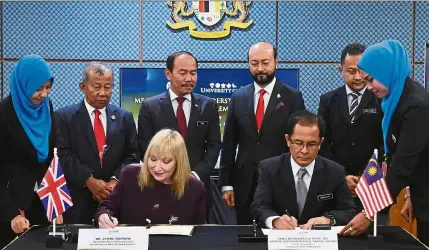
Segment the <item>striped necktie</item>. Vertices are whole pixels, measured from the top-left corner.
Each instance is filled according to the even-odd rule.
[[[350,106],[349,112],[350,116],[350,119],[351,123],[354,123],[354,121],[358,105],[358,98],[360,94],[359,92],[353,92],[348,95],[352,96],[352,100]]]

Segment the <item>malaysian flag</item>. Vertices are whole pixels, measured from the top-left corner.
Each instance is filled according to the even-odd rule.
[[[64,212],[73,205],[69,190],[68,190],[66,182],[61,165],[58,158],[56,147],[54,150],[54,157],[49,168],[48,169],[38,190],[37,193],[40,198],[45,209],[48,221],[51,221]]]
[[[383,174],[382,170],[378,164],[376,154],[374,153],[367,166],[356,187],[356,192],[361,201],[366,212],[368,216],[372,216],[386,207],[393,203],[390,192],[386,184]]]

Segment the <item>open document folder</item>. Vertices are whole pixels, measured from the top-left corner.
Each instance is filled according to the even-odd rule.
[[[345,227],[343,226],[331,226],[331,231],[335,231],[337,234]],[[264,235],[268,235],[269,232],[273,230],[277,231],[279,230],[273,229],[268,229],[262,228],[262,233],[263,231]],[[298,227],[294,230],[303,230]]]
[[[188,236],[192,236],[195,227],[191,225],[152,225],[149,229],[149,235],[175,235]]]

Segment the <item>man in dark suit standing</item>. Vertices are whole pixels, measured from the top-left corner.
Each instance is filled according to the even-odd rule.
[[[341,64],[339,70],[346,84],[321,96],[320,101],[318,114],[323,117],[326,123],[326,132],[324,141],[321,148],[320,155],[332,160],[345,167],[347,184],[350,190],[354,196],[357,207],[361,210],[362,206],[360,201],[356,195],[355,190],[358,181],[370,159],[374,149],[378,149],[381,156],[383,153],[383,140],[382,136],[381,123],[383,116],[378,99],[371,92],[366,89],[366,83],[360,73],[357,65],[365,49],[364,45],[357,43],[353,43],[346,46],[343,50],[341,56]]]
[[[346,225],[355,215],[355,206],[351,193],[346,185],[344,168],[340,165],[317,155],[324,137],[324,120],[307,111],[301,111],[296,113],[290,118],[288,126],[290,132],[285,137],[291,153],[284,153],[278,156],[261,161],[259,168],[259,180],[251,210],[254,218],[261,224],[269,228],[294,230],[299,225],[304,229],[311,229],[314,224]]]
[[[248,54],[249,68],[255,82],[235,91],[229,105],[223,139],[223,147],[221,156],[219,184],[222,188],[223,198],[224,203],[231,207],[235,207],[236,215],[238,224],[252,224],[252,218],[250,214],[249,207],[252,202],[257,183],[259,161],[276,156],[289,151],[288,147],[283,138],[286,133],[286,125],[290,115],[296,111],[305,109],[301,93],[283,84],[274,77],[277,63],[277,51],[270,43],[260,42],[251,47]],[[237,145],[239,154],[236,155]]]
[[[192,173],[196,178],[204,182],[207,193],[206,198],[206,214],[208,220],[212,202],[210,175],[216,164],[219,155],[221,144],[219,118],[217,105],[213,99],[192,92],[197,82],[197,70],[198,64],[197,60],[191,53],[184,51],[180,51],[172,54],[167,58],[165,74],[170,83],[170,88],[165,92],[156,96],[145,99],[141,105],[138,120],[138,138],[142,158],[143,158],[151,138],[160,130],[164,128],[170,128],[179,131],[185,140]]]
[[[131,113],[119,107],[109,104],[113,87],[113,71],[109,66],[96,62],[91,62],[85,67],[83,80],[80,84],[80,88],[85,94],[85,98],[81,103],[65,107],[56,112],[56,118],[58,129],[57,133],[58,153],[60,160],[63,165],[64,171],[74,204],[64,215],[64,223],[81,223],[90,224],[94,215],[99,202],[107,198],[119,179],[123,166],[140,161],[135,123]]]

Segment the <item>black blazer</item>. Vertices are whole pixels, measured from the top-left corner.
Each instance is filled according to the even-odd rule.
[[[191,169],[196,172],[201,180],[207,183],[210,179],[210,175],[217,162],[220,150],[221,142],[218,109],[214,99],[193,93],[192,95],[192,104],[185,141]],[[178,127],[168,89],[166,92],[146,99],[142,102],[139,114],[138,123],[138,136],[142,160],[152,137],[161,129],[168,128],[178,131]]]
[[[15,112],[13,105],[11,95],[0,102],[0,198],[0,218],[1,222],[10,222],[15,216],[19,215],[19,208],[25,211],[30,208],[32,202],[35,195],[34,191],[35,183],[40,184],[53,157],[53,150],[56,141],[55,126],[52,103],[50,103],[51,116],[52,120],[51,132],[49,138],[49,154],[47,160],[43,163],[38,162],[37,152],[27,136]]]
[[[387,172],[386,178],[387,184],[395,202],[399,193],[405,186],[409,185],[414,212],[418,222],[429,223],[429,183],[428,179],[429,175],[429,95],[421,85],[410,78],[407,78],[401,97],[391,121],[391,124],[387,138],[387,145],[390,150],[388,157],[389,166]]]
[[[259,179],[253,202],[251,206],[251,212],[256,220],[264,226],[267,218],[273,216],[279,216],[284,215],[286,208],[291,215],[298,219],[298,224],[303,224],[307,223],[309,219],[322,216],[329,211],[335,218],[337,225],[345,225],[352,219],[355,214],[355,205],[351,193],[348,188],[346,183],[344,170],[342,166],[320,156],[316,156],[314,170],[309,187],[306,201],[301,216],[298,216],[298,209],[294,177],[292,171],[290,159],[290,153],[286,153],[279,156],[261,161],[259,168]]]
[[[345,86],[342,86],[321,96],[320,101],[318,115],[322,116],[326,123],[326,131],[322,145],[320,155],[332,160],[345,167],[347,175],[360,175],[362,174],[372,155],[374,149],[378,149],[380,157],[384,154],[383,145],[383,140],[381,126],[383,115],[379,101],[369,90],[365,90],[356,112],[354,123],[352,125],[350,120],[348,100]]]
[[[138,147],[135,122],[131,113],[123,109],[113,105],[107,105],[106,110],[107,121],[106,136],[106,143],[107,147],[104,156],[104,162],[101,168],[95,136],[89,115],[84,102],[68,106],[61,109],[56,112],[58,131],[58,153],[60,160],[63,165],[65,176],[72,194],[78,190],[83,189],[86,181],[91,175],[98,179],[108,182],[113,175],[119,178],[123,167],[132,163],[139,162],[140,158]]]
[[[287,123],[290,115],[299,110],[305,109],[303,99],[300,92],[289,87],[277,80],[275,83],[264,117],[259,134],[257,131],[254,109],[254,85],[253,83],[236,90],[233,94],[229,105],[223,139],[223,145],[221,157],[219,183],[220,186],[233,186],[235,195],[239,197],[238,202],[242,201],[246,202],[251,189],[253,177],[255,173],[259,162],[264,159],[276,156],[289,151],[285,138],[287,131]],[[239,147],[237,157],[236,152],[237,146]]]

